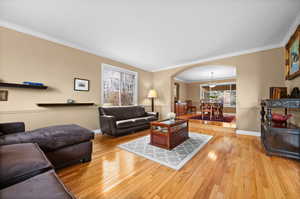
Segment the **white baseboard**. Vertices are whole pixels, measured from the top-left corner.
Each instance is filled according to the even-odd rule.
[[[96,130],[91,130],[96,134],[101,134],[102,133],[101,129],[94,129]]]
[[[250,131],[240,130],[236,130],[236,134],[246,135],[253,136],[261,136],[261,133],[256,131]]]

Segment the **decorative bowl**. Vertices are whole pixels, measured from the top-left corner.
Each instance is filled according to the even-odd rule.
[[[276,123],[283,123],[285,122],[292,117],[292,114],[285,115],[276,113],[273,113],[272,116],[272,121]]]

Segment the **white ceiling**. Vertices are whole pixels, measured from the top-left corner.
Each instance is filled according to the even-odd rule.
[[[188,0],[50,0],[0,0],[0,20],[6,25],[34,35],[78,48],[150,71],[158,70],[220,56],[236,54],[240,52],[247,52],[281,46],[291,25],[295,20],[300,10],[300,0]]]
[[[236,69],[235,67],[225,66],[210,65],[208,66],[204,66],[192,68],[188,70],[186,70],[176,76],[175,79],[180,80],[186,82],[207,81],[214,80],[221,80],[232,79],[236,77]],[[213,78],[211,75],[212,71],[213,73]]]

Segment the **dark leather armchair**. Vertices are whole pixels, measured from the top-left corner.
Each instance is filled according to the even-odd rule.
[[[141,130],[146,129],[150,127],[150,122],[153,121],[158,120],[159,115],[155,112],[145,112],[144,107],[140,106],[120,106],[116,107],[99,107],[100,121],[100,127],[103,134],[107,134],[113,136],[117,136],[127,134],[131,132],[135,132]]]
[[[91,160],[92,147],[92,143],[91,141],[94,137],[94,133],[91,131],[74,124],[70,125],[65,125],[53,126],[37,129],[30,131],[25,131],[25,124],[22,122],[17,122],[13,123],[4,123],[0,124],[0,145],[7,145],[23,143],[37,143],[39,146],[45,153],[48,158],[55,168],[59,168],[64,167],[73,163],[81,161],[85,162]]]

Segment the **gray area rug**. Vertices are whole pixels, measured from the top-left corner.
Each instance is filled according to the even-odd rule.
[[[171,151],[150,145],[150,136],[145,136],[125,143],[118,145],[118,147],[146,158],[176,170],[178,170],[182,167],[198,152],[199,152],[202,147],[208,143],[208,142],[213,136],[202,134],[189,132],[189,139],[184,142],[176,147]]]

